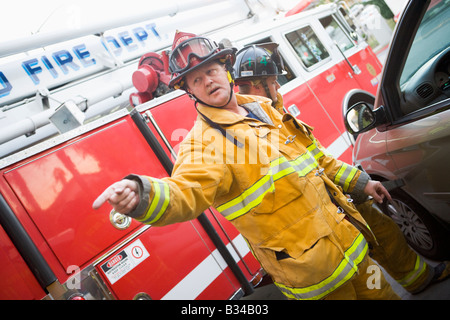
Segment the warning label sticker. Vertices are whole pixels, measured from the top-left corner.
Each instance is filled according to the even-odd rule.
[[[105,263],[101,267],[101,268],[112,285],[134,268],[148,257],[150,256],[146,249],[143,245],[140,239],[138,239],[111,258]]]

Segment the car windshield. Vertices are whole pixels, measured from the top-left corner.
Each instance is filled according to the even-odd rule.
[[[439,53],[446,49],[450,46],[450,38],[448,35],[448,22],[450,19],[450,0],[441,0],[439,1],[431,1],[430,5],[421,23],[417,32],[403,71],[400,80],[400,84],[401,86],[409,80],[422,65]]]

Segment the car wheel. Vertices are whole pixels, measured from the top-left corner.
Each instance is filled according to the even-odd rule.
[[[383,208],[384,213],[390,216],[400,228],[404,235],[408,243],[413,249],[424,257],[436,260],[448,259],[450,250],[449,241],[445,234],[444,228],[420,205],[405,193],[400,190],[394,190],[390,192],[392,197],[392,203],[384,203]]]

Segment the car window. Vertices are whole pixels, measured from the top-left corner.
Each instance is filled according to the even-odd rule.
[[[450,18],[450,1],[446,0],[439,1],[431,1],[428,10],[423,18],[416,35],[402,73],[400,79],[400,87],[406,84],[424,64],[437,55],[442,52],[450,46],[450,38],[448,34],[449,30],[449,26],[448,22]]]
[[[345,51],[355,46],[349,37],[348,37],[346,32],[342,28],[338,22],[332,16],[328,16],[320,19],[322,25],[329,35],[333,41],[335,41],[341,50],[341,51]]]
[[[410,48],[406,53],[405,63],[399,73],[398,88],[400,88],[399,113],[400,119],[412,119],[412,117],[421,116],[425,114],[434,112],[434,107],[438,108],[442,105],[441,102],[446,101],[450,98],[450,38],[448,35],[448,29],[450,18],[450,0],[435,0],[429,2],[424,14],[418,22],[418,27],[413,36]],[[408,115],[408,117],[403,118],[404,115]],[[401,42],[401,38],[396,40]],[[416,29],[412,26],[412,30]]]
[[[324,60],[329,58],[329,54],[313,30],[309,25],[304,27],[293,31],[286,34],[286,37],[289,42],[306,68],[310,68],[314,66]]]

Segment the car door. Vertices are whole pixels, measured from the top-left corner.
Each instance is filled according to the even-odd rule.
[[[392,201],[385,203],[382,208],[400,227],[410,245],[423,256],[436,260],[450,258],[450,171],[446,166],[450,153],[450,41],[447,32],[450,19],[450,0],[415,1],[410,0],[406,6],[398,23],[391,43],[379,89],[375,101],[365,92],[360,90],[348,92],[346,98],[348,108],[345,119],[347,130],[356,138],[353,155],[355,164],[362,166],[372,178],[383,181],[390,190]]]
[[[435,235],[439,232],[429,228],[421,230],[427,223],[429,213],[440,226],[450,224],[450,171],[446,164],[450,156],[450,39],[448,35],[450,16],[450,0],[437,0],[433,1],[410,1],[407,6],[400,20],[392,42],[381,85],[381,95],[376,103],[385,107],[390,124],[377,130],[385,133],[387,153],[392,161],[392,174],[404,183],[402,189],[404,196],[397,194],[399,201],[395,211],[400,211],[402,207],[404,211],[399,217],[405,235],[411,237],[410,241],[415,241],[419,249],[431,256],[438,256]],[[415,223],[405,214],[410,210],[428,212],[420,216],[423,221]]]
[[[386,68],[386,72],[382,90],[385,103],[393,118],[393,122],[387,133],[387,148],[393,159],[397,168],[397,175],[405,180],[408,191],[431,212],[450,222],[449,206],[450,198],[450,170],[445,170],[444,165],[450,154],[450,78],[450,39],[448,35],[448,30],[450,18],[450,1],[442,0],[440,1],[428,1],[426,6],[420,6],[416,4],[416,8],[410,8],[408,12],[414,9],[417,16],[422,11],[415,28],[411,28],[412,24],[402,21],[401,27],[406,30],[399,29],[390,54],[391,59]],[[405,19],[417,18],[410,14]],[[409,46],[409,51],[405,52],[405,46]],[[404,39],[411,39],[407,45]],[[406,35],[410,32],[411,36]]]

